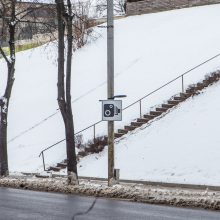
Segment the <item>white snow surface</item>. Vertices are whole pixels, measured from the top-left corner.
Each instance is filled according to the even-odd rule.
[[[127,98],[123,100],[123,107],[128,105],[191,68],[220,52],[220,30],[217,22],[220,18],[220,5],[213,5],[138,16],[129,17],[115,21],[115,94],[126,94]],[[145,129],[116,144],[116,164],[121,170],[121,177],[125,178],[196,183],[218,183],[217,165],[219,136],[217,134],[218,119],[214,113],[220,107],[214,95],[218,93],[218,86],[193,100],[189,101],[173,112]],[[57,76],[57,49],[54,43],[45,46],[17,54],[16,65],[15,83],[9,109],[9,127],[8,135],[10,140],[52,114],[57,112],[56,90]],[[72,92],[75,127],[76,132],[101,119],[101,106],[99,99],[106,99],[106,30],[97,28],[94,30],[102,35],[99,39],[74,53],[73,60]],[[9,163],[11,171],[26,171],[30,172],[42,171],[42,160],[38,157],[41,150],[64,137],[64,128],[60,113],[59,112],[35,128],[9,143]],[[96,155],[83,159],[79,165],[79,175],[94,176],[107,176],[106,150],[100,156]],[[173,95],[181,91],[181,79],[146,99],[142,104],[144,113],[152,107],[165,101]],[[186,75],[184,80],[185,86],[203,79],[206,74],[219,68],[220,57]],[[65,144],[61,143],[45,153],[46,166],[59,162],[65,158]],[[116,122],[116,128],[120,128],[139,116],[138,104],[123,113],[123,122]],[[6,64],[0,59],[0,96],[2,96],[6,80]],[[99,135],[106,134],[106,123],[104,122],[95,128]],[[83,133],[85,140],[92,138],[93,130]]]

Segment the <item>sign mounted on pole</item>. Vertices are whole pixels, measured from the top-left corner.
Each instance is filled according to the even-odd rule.
[[[102,120],[105,121],[122,121],[122,100],[102,100]]]

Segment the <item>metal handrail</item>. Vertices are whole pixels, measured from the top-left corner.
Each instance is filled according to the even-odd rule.
[[[220,56],[220,53],[216,55],[207,60],[188,70],[182,74],[166,83],[158,88],[149,93],[131,104],[125,107],[122,111],[123,111],[138,103],[140,103],[140,116],[142,116],[141,109],[141,101],[146,98],[160,90],[173,82],[181,78],[182,78],[182,92],[184,92],[184,76],[196,69],[211,61]],[[39,153],[39,157],[42,155],[43,162],[44,168],[45,171],[44,153],[46,151],[61,143],[66,140],[65,138],[61,140],[48,147],[41,151],[40,155]],[[75,135],[82,133],[82,132],[87,130],[93,127],[94,131],[94,140],[95,138],[95,126],[102,122],[102,120],[99,121],[81,130],[74,134]]]

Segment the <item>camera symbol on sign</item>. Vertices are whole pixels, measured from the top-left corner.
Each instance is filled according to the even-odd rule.
[[[114,117],[114,116],[119,114],[121,111],[121,110],[112,104],[104,104],[104,117]]]

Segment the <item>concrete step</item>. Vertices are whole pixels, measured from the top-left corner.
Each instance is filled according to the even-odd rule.
[[[128,130],[122,129],[118,129],[118,133],[120,133],[127,134],[128,132]]]
[[[202,90],[205,86],[205,84],[201,83],[197,83],[197,90]]]
[[[162,104],[162,108],[169,108],[167,109],[174,107],[176,105],[172,104]]]
[[[183,101],[187,98],[184,97],[176,96],[175,95],[174,100],[181,101]]]
[[[138,127],[136,126],[124,126],[125,130],[132,131],[136,129]]]
[[[170,100],[169,99],[168,104],[176,105],[180,103],[180,101],[174,100]]]
[[[190,91],[192,90],[187,90],[186,93],[188,96],[189,97],[193,95],[195,93]]]
[[[139,118],[138,117],[137,122],[142,122],[146,123],[150,120],[149,119],[143,118]]]
[[[143,117],[146,119],[151,120],[155,118],[157,116],[155,115],[145,114]]]
[[[59,167],[55,167],[51,166],[52,167],[49,167],[48,171],[53,171],[58,172],[63,168]]]
[[[210,77],[209,75],[209,80],[211,83],[219,80],[219,74],[217,73],[212,74]]]
[[[159,107],[155,109],[157,110],[155,111],[165,112],[170,108],[160,107]]]
[[[141,127],[144,123],[145,125],[145,122],[131,122],[131,126]]]
[[[208,83],[213,83],[215,81],[215,77],[213,76],[209,76],[207,80],[210,82]]]
[[[216,79],[220,79],[220,71],[216,71],[213,75]]]
[[[220,73],[215,73],[216,79],[219,80],[220,78]]]
[[[207,80],[203,80],[203,84],[205,85],[206,88],[209,84],[209,81]]]
[[[67,163],[57,163],[57,167],[66,168],[67,167]]]
[[[191,95],[191,93],[180,93],[180,97],[187,98],[189,98]]]
[[[196,87],[194,86],[189,87],[191,88],[186,89],[186,93],[191,93],[192,94],[196,91]]]
[[[114,134],[115,138],[119,138],[123,136],[125,134],[121,133],[116,133]]]
[[[160,116],[163,112],[159,111],[150,111],[150,115]]]

